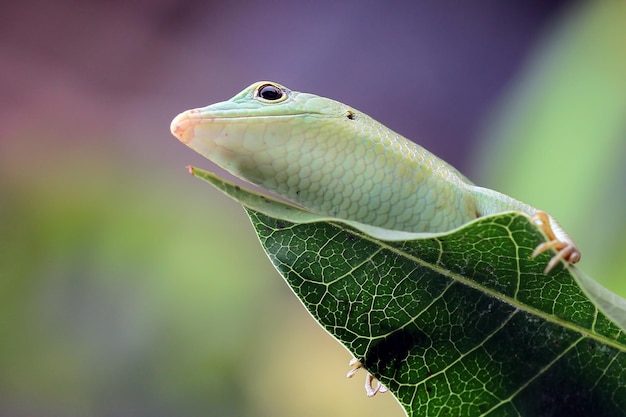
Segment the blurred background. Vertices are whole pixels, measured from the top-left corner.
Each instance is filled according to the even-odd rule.
[[[0,5],[0,416],[403,416],[403,412],[390,394],[365,398],[361,380],[345,380],[350,354],[317,326],[267,260],[241,207],[186,172],[187,163],[216,171],[215,167],[175,140],[169,133],[170,119],[183,110],[227,99],[254,81],[268,78],[296,90],[324,95],[351,104],[446,159],[478,183],[502,191],[555,214],[583,251],[582,269],[610,289],[626,297],[626,64],[626,2],[520,1],[465,2],[269,1],[59,1],[27,0]]]

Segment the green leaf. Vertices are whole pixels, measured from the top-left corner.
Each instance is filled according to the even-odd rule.
[[[513,212],[482,218],[446,234],[411,236],[410,240],[402,240],[407,235],[388,231],[390,240],[382,239],[384,232],[354,223],[322,218],[291,205],[245,190],[204,171],[192,169],[193,174],[210,182],[245,205],[263,247],[274,265],[313,317],[394,394],[409,416],[626,416],[626,335],[620,327],[609,320],[585,294],[604,300],[604,307],[614,306],[613,315],[624,323],[624,300],[610,297],[607,291],[572,268],[557,268],[547,276],[542,272],[551,255],[544,254],[532,260],[531,252],[545,238],[527,216]],[[586,280],[584,293],[577,283],[581,278]]]

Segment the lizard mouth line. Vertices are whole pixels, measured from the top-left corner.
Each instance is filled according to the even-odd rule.
[[[218,122],[223,120],[230,122],[240,120],[263,119],[271,120],[307,116],[318,116],[322,113],[305,112],[273,115],[237,115],[231,116],[225,115],[223,116],[218,114],[214,115],[203,114],[200,110],[194,109],[179,114],[173,119],[170,126],[170,130],[173,135],[182,142],[186,144],[193,138],[193,133],[191,128],[203,124],[208,124]]]

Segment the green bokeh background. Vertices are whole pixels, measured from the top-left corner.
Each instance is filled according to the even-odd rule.
[[[0,414],[10,416],[33,415],[58,416],[189,415],[238,416],[403,415],[390,394],[365,399],[361,382],[345,380],[350,355],[315,324],[269,264],[241,207],[185,173],[185,163],[211,167],[169,136],[167,125],[176,112],[230,96],[260,76],[236,68],[222,91],[200,103],[188,102],[173,89],[142,94],[163,104],[144,112],[130,101],[109,100],[105,105],[118,111],[85,118],[85,103],[71,102],[72,91],[63,90],[48,109],[39,107],[17,120],[9,110],[4,125],[19,120],[18,128],[3,131],[0,147]],[[485,118],[485,131],[471,148],[464,171],[478,183],[506,192],[554,214],[577,241],[583,253],[582,269],[615,292],[626,296],[626,169],[622,161],[626,155],[626,9],[622,3],[606,1],[565,7],[547,26]],[[201,78],[177,78],[176,61],[154,67],[161,78],[146,70],[147,84],[128,88],[158,90],[159,78],[174,79],[178,87],[192,89]],[[159,48],[179,51],[179,39],[165,36]],[[5,109],[15,100],[37,100],[37,91],[29,94],[6,98]],[[346,90],[362,85],[363,79],[344,80]],[[301,88],[267,69],[263,72],[297,89]],[[50,71],[50,83],[64,84]],[[67,115],[60,130],[57,114]],[[227,50],[219,61],[229,60]],[[403,106],[396,99],[389,106]],[[364,108],[363,101],[350,103]],[[12,51],[19,57],[21,47]]]

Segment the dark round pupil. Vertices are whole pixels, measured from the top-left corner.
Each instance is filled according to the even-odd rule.
[[[264,99],[270,101],[277,100],[281,98],[283,94],[281,90],[275,86],[271,85],[268,84],[260,88],[259,92],[259,96]]]

